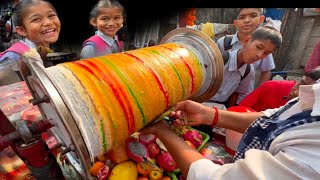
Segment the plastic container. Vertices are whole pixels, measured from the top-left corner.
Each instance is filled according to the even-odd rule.
[[[203,139],[203,142],[202,143],[197,149],[198,152],[203,148],[205,144],[209,141],[210,137],[209,135],[201,131],[197,130],[193,128],[190,128],[199,132],[199,135],[200,133]],[[180,173],[180,169],[178,168],[175,170],[171,172],[175,174],[176,174]]]
[[[240,141],[243,134],[232,130],[226,129],[226,143],[227,149],[229,154],[234,155],[236,151]],[[250,112],[254,112],[256,111],[252,109],[247,107],[241,106],[232,106],[234,107],[230,107],[227,109],[228,111],[239,112],[245,113]]]
[[[234,152],[228,152],[231,153],[233,155],[237,149],[238,146],[241,139],[243,135],[243,134],[232,130],[226,129],[226,146]]]
[[[166,172],[166,173],[170,178],[171,176],[171,180],[178,180],[178,179],[175,173],[171,172]]]

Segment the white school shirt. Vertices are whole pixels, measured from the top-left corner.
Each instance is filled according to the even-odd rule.
[[[254,73],[252,69],[253,69],[250,64],[246,64],[242,65],[238,70],[237,65],[237,53],[239,49],[231,51],[228,52],[230,53],[228,62],[224,65],[224,71],[223,80],[218,92],[209,100],[221,102],[225,102],[233,92],[237,92],[239,93],[239,97],[237,101],[238,104],[243,98],[244,97],[250,93],[253,89],[254,88],[249,85],[253,77],[254,79]],[[248,75],[241,81],[241,77],[245,74],[246,68],[249,65],[251,69]]]
[[[192,163],[189,169],[187,180],[213,180],[217,179],[222,180],[245,179],[247,180],[274,179],[289,180],[304,179],[320,179],[320,122],[313,122],[315,123],[306,124],[294,127],[284,132],[274,139],[269,148],[268,151],[262,150],[252,149],[245,152],[245,158],[229,164],[221,165],[214,164],[214,163],[207,159],[201,159]],[[284,120],[293,114],[298,113],[309,107],[313,108],[311,115],[314,116],[320,116],[320,83],[317,84],[300,86],[299,98],[300,96],[300,101],[283,113],[279,118]],[[270,116],[277,111],[271,108],[271,110],[262,111],[266,116]]]

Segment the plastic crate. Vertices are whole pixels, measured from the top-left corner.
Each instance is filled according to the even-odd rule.
[[[166,173],[171,179],[172,180],[178,180],[178,179],[175,173],[171,172],[166,172]]]
[[[205,144],[209,141],[210,137],[209,135],[201,131],[197,130],[193,128],[190,128],[199,132],[199,135],[200,133],[203,139],[203,142],[202,143],[197,149],[198,152],[203,148]],[[180,173],[180,169],[178,168],[173,171],[171,172],[175,174],[176,174]]]

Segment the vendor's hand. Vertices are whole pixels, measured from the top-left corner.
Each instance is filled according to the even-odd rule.
[[[145,134],[154,134],[156,135],[162,131],[167,130],[172,128],[163,120],[160,120],[159,122],[152,124],[150,124],[145,127],[141,130],[138,132]]]
[[[173,125],[186,126],[209,125],[210,125],[215,115],[213,108],[208,107],[196,102],[189,100],[185,100],[187,101],[180,102],[173,108],[173,112],[170,113],[170,115],[176,118],[176,119],[173,124]]]

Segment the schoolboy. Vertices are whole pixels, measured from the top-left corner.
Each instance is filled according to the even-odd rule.
[[[233,106],[238,104],[242,99],[238,98],[239,97],[244,97],[252,92],[253,88],[250,84],[255,75],[255,73],[250,65],[264,58],[276,50],[280,45],[282,41],[281,33],[274,28],[267,26],[257,28],[250,37],[250,35],[243,38],[243,46],[241,49],[237,49],[223,52],[230,54],[227,62],[224,66],[224,74],[223,81],[218,91],[210,100],[217,103],[223,104],[227,107]],[[229,98],[233,93],[239,96],[235,98]],[[249,71],[247,75],[246,75],[247,66],[249,66]]]
[[[217,44],[220,50],[223,51],[232,49],[232,50],[241,48],[245,37],[252,34],[254,30],[258,28],[264,21],[265,17],[263,14],[263,8],[239,8],[237,17],[234,21],[234,24],[237,29],[237,31],[234,35],[230,35],[224,36],[217,40]],[[254,67],[253,71],[258,70],[261,72],[260,77],[258,84],[259,85],[263,84],[266,81],[270,79],[271,72],[270,71],[275,68],[274,59],[271,53],[262,60],[257,61],[251,65]],[[250,84],[254,89],[255,83],[255,75]],[[244,98],[243,96],[239,98]]]

